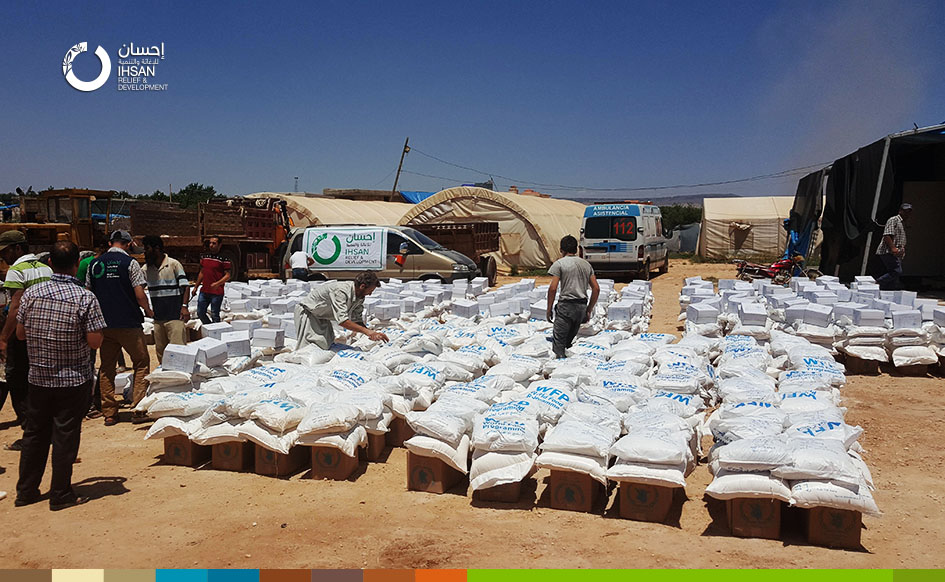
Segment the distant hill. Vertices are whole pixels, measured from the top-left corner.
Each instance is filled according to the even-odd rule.
[[[571,200],[587,205],[597,202],[611,201],[616,202],[629,199],[642,200],[647,200],[659,206],[677,205],[684,205],[703,206],[703,198],[725,198],[738,197],[737,195],[729,193],[711,193],[709,194],[679,195],[672,196],[652,197],[637,196],[615,197],[600,196],[598,197],[570,197],[564,196],[559,198]]]

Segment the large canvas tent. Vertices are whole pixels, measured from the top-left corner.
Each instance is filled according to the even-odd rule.
[[[410,209],[400,220],[400,225],[413,225],[431,223],[450,223],[472,221],[493,221],[499,223],[500,249],[495,257],[499,271],[506,273],[514,266],[521,268],[547,268],[560,256],[559,248],[561,238],[568,234],[579,237],[585,205],[573,201],[532,196],[508,192],[497,192],[483,188],[466,186],[446,189],[424,200]]]
[[[404,214],[414,206],[412,204],[378,201],[353,200],[319,197],[298,196],[285,193],[260,192],[245,196],[249,198],[278,198],[286,201],[288,214],[296,227],[347,224],[396,225]]]
[[[787,235],[783,228],[783,222],[789,215],[794,199],[788,196],[707,198],[703,202],[703,218],[699,237],[698,252],[701,257],[714,259],[735,258],[770,259],[782,254]]]
[[[910,202],[915,208],[907,232],[908,239],[906,256],[902,262],[905,276],[945,277],[945,239],[940,234],[945,219],[945,123],[890,135],[864,147],[801,179],[795,197],[791,229],[801,233],[811,229],[812,222],[822,213],[823,240],[820,271],[849,280],[860,274],[878,274],[881,270],[876,263],[874,253],[881,239],[886,220],[897,212],[901,203]]]

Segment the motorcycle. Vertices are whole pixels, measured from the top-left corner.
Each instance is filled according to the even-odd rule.
[[[787,285],[793,276],[802,276],[814,279],[822,274],[814,268],[804,269],[804,259],[800,254],[794,257],[782,259],[768,265],[752,263],[740,259],[732,261],[736,266],[738,278],[745,281],[752,281],[760,279],[770,279],[777,285]]]

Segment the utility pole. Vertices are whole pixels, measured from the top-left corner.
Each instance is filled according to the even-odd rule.
[[[300,177],[296,176],[294,178],[294,193],[298,193],[298,182],[299,178]]]
[[[169,183],[169,189],[168,191],[169,201],[173,201],[172,197],[173,195],[172,184]]]
[[[408,143],[409,143],[409,135],[405,141],[404,147],[401,156],[396,175],[394,184],[391,193],[392,199],[396,194],[396,190],[398,183],[403,163],[405,156],[410,150]]]

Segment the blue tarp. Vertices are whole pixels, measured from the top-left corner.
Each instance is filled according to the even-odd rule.
[[[94,213],[91,217],[95,220],[99,220],[103,221],[106,220],[106,214],[102,213]],[[111,219],[113,220],[121,218],[130,218],[130,215],[116,214],[111,214]]]
[[[415,191],[401,191],[400,193],[404,200],[409,203],[416,204],[435,194],[435,192]]]

